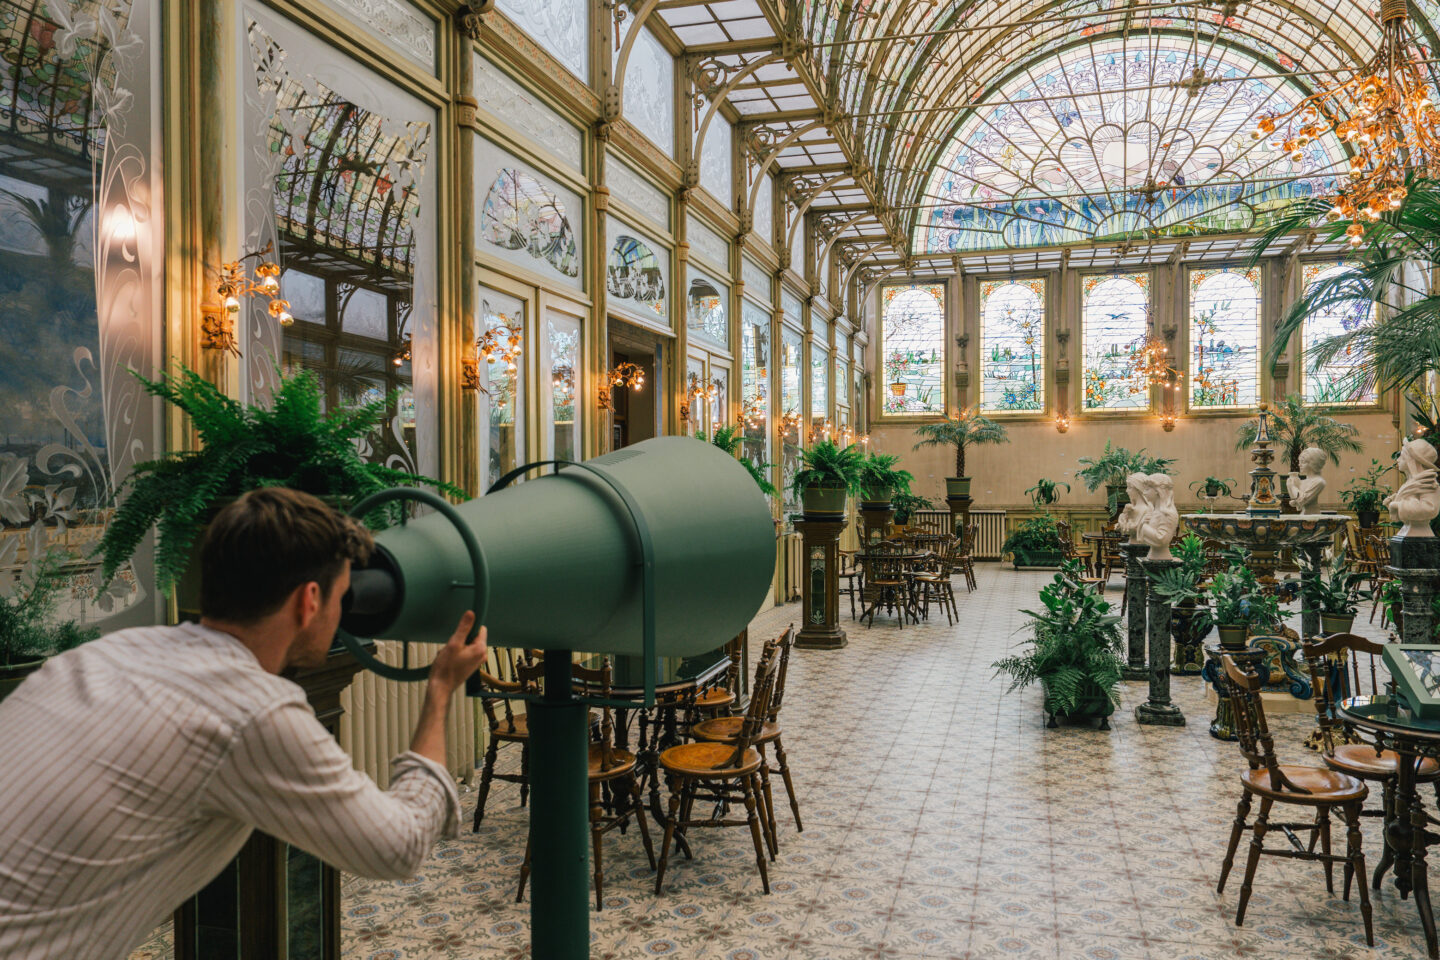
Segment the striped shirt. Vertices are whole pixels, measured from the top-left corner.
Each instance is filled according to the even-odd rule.
[[[0,956],[7,960],[121,960],[180,904],[216,876],[240,850],[254,827],[304,849],[346,871],[370,878],[412,877],[438,836],[456,833],[459,800],[453,779],[443,767],[411,751],[394,758],[392,787],[384,792],[359,771],[315,717],[300,685],[265,671],[247,648],[230,635],[193,624],[125,629],[53,658],[0,704]]]

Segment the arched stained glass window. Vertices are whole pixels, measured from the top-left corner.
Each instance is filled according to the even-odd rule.
[[[980,286],[981,339],[980,354],[982,372],[981,391],[981,409],[994,412],[1044,410],[1044,354],[1045,278],[1029,278],[1024,280],[984,281]]]
[[[885,383],[882,410],[884,415],[943,414],[945,409],[943,382],[944,358],[944,304],[945,288],[942,283],[883,287],[881,295],[882,317],[880,349],[883,360]]]
[[[1304,400],[1309,403],[1324,404],[1352,404],[1373,403],[1377,399],[1373,384],[1369,383],[1360,368],[1362,357],[1357,353],[1337,356],[1319,369],[1312,369],[1310,360],[1313,345],[1335,336],[1350,332],[1368,323],[1372,315],[1371,305],[1359,302],[1336,304],[1309,316],[1303,325],[1302,340],[1302,360],[1304,372]],[[1350,268],[1336,262],[1307,264],[1303,266],[1302,283],[1308,292],[1316,283],[1350,273]]]
[[[1191,271],[1189,275],[1190,305],[1189,402],[1190,408],[1230,408],[1255,406],[1258,402],[1261,286],[1259,267],[1247,270],[1223,268]]]
[[[1149,274],[1087,275],[1082,282],[1082,317],[1084,410],[1126,410],[1147,409],[1149,405],[1148,381],[1134,372],[1135,355],[1145,336],[1149,303]]]

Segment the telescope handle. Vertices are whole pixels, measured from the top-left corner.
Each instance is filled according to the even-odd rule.
[[[449,502],[431,491],[413,487],[395,487],[372,494],[353,506],[350,515],[359,518],[376,507],[396,500],[410,500],[432,507],[448,521],[462,540],[470,560],[472,575],[472,584],[453,584],[457,587],[467,586],[473,589],[472,609],[476,617],[466,642],[473,640],[481,628],[488,601],[488,580],[483,551],[472,531]],[[380,661],[348,631],[337,627],[337,638],[362,666],[387,679],[405,682],[427,680],[430,670],[429,665],[422,667],[394,666]]]

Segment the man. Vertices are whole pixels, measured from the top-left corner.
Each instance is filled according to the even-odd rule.
[[[475,617],[467,612],[434,662],[410,750],[394,759],[391,788],[384,792],[359,771],[315,717],[300,686],[279,675],[287,668],[322,666],[338,624],[353,562],[363,562],[374,546],[367,531],[310,495],[275,487],[247,493],[214,517],[202,547],[201,623],[118,631],[52,659],[0,704],[0,956],[8,960],[121,960],[175,908],[216,876],[257,827],[352,873],[375,878],[412,877],[438,836],[456,831],[459,797],[445,766],[444,719],[453,693],[486,657],[485,631],[466,643]]]

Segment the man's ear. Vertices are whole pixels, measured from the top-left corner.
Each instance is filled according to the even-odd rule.
[[[303,629],[307,628],[321,609],[321,591],[319,583],[315,581],[309,581],[297,587],[292,595],[292,601],[297,629]]]

